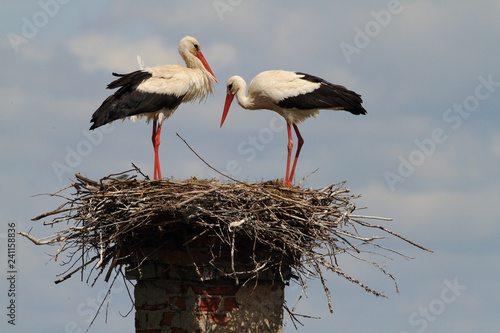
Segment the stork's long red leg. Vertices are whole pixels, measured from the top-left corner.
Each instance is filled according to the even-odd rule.
[[[293,146],[293,143],[291,129],[290,125],[287,122],[288,138],[288,143],[287,147],[288,151],[287,162],[286,174],[285,181],[285,186],[292,186],[291,177],[289,177],[290,164],[291,158],[291,154]]]
[[[297,126],[294,123],[293,126],[298,140],[296,153],[293,166],[291,172],[289,176],[289,179],[290,187],[292,182],[298,158],[304,141],[299,131]]]
[[[154,119],[153,122],[153,126],[152,141],[154,149],[155,156],[154,169],[154,179],[161,179],[161,172],[160,165],[159,161],[158,148],[160,144],[160,138],[162,123],[158,123],[156,119]]]
[[[154,179],[156,179],[157,175],[157,157],[156,153],[157,149],[156,148],[156,128],[157,122],[155,118],[153,121],[152,140],[152,142],[155,154],[154,167]]]
[[[156,150],[155,154],[157,169],[157,173],[158,179],[162,179],[160,164],[158,150],[160,143],[160,136],[162,127],[162,123],[160,122],[157,127],[156,136]]]

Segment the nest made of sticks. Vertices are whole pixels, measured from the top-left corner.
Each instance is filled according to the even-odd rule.
[[[339,255],[351,255],[374,266],[394,281],[396,290],[398,286],[393,276],[373,260],[373,253],[385,256],[390,253],[409,258],[396,250],[386,248],[378,243],[382,238],[395,237],[424,250],[430,251],[380,225],[370,224],[372,220],[389,221],[390,219],[356,214],[354,200],[357,196],[350,194],[344,183],[331,184],[319,190],[283,187],[281,180],[258,183],[236,183],[191,179],[184,181],[137,179],[142,173],[137,168],[94,181],[77,173],[71,186],[51,195],[64,198],[64,203],[56,209],[36,217],[32,220],[52,219],[43,225],[62,228],[48,237],[38,239],[27,233],[20,233],[38,245],[57,245],[58,249],[53,256],[54,261],[64,254],[63,265],[66,269],[56,284],[91,266],[87,281],[93,276],[94,284],[102,275],[107,282],[113,272],[122,275],[124,269],[137,269],[146,261],[149,254],[144,255],[144,249],[168,248],[172,249],[193,248],[200,242],[212,258],[208,262],[222,277],[235,279],[256,280],[267,271],[279,272],[275,277],[285,282],[292,279],[304,286],[307,279],[318,278],[322,283],[332,312],[331,300],[324,276],[325,271],[331,271],[377,296],[383,295],[342,270],[337,261]],[[225,253],[231,263],[230,269],[223,270],[217,264],[220,254]],[[238,261],[242,253],[248,258],[243,272],[239,270]],[[70,189],[76,191],[69,196],[61,194]],[[364,252],[370,255],[366,258],[361,257]],[[379,231],[382,235],[374,235],[374,230]],[[292,274],[283,274],[287,269]]]

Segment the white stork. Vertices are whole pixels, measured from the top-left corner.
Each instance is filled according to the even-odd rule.
[[[360,95],[339,85],[332,84],[318,77],[299,72],[295,72],[279,70],[273,70],[260,73],[251,81],[248,92],[249,97],[245,96],[247,85],[243,78],[236,76],[231,77],[227,83],[227,93],[221,123],[221,128],[225,120],[232,101],[235,95],[240,106],[247,110],[267,109],[277,112],[286,119],[288,134],[288,151],[285,186],[291,186],[297,161],[304,141],[301,136],[296,124],[310,117],[316,117],[319,113],[318,109],[345,110],[355,115],[366,114],[366,110],[361,106],[362,100]],[[291,127],[293,125],[298,141],[297,149],[293,166],[290,173],[291,152],[293,145]]]
[[[202,100],[213,90],[213,81],[218,82],[203,55],[199,43],[195,38],[187,36],[180,41],[178,49],[187,66],[175,65],[167,65],[148,68],[127,74],[121,74],[111,73],[120,78],[108,84],[107,89],[119,88],[113,95],[109,96],[93,114],[91,130],[115,120],[129,117],[134,121],[139,117],[145,117],[147,122],[153,120],[152,140],[155,154],[154,179],[162,179],[158,154],[158,149],[162,124],[177,108],[181,103],[192,101],[196,99]]]

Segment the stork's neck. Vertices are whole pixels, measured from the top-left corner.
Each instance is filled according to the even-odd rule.
[[[247,97],[246,93],[247,89],[247,84],[242,78],[238,83],[239,88],[236,93],[236,98],[239,105],[243,108],[252,110],[257,108],[255,104],[255,100],[251,94]]]
[[[195,56],[190,53],[186,51],[180,53],[188,68],[197,69],[202,69],[203,67],[202,63]]]

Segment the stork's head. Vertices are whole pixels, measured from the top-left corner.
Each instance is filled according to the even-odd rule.
[[[223,124],[227,116],[230,106],[235,95],[242,88],[246,90],[246,84],[244,80],[239,76],[232,76],[227,82],[227,93],[224,107],[223,114],[220,127],[222,127]]]
[[[180,40],[178,47],[178,50],[181,55],[189,68],[205,68],[212,76],[216,83],[217,81],[214,74],[207,62],[201,51],[201,47],[199,43],[195,38],[190,36],[187,36]]]

